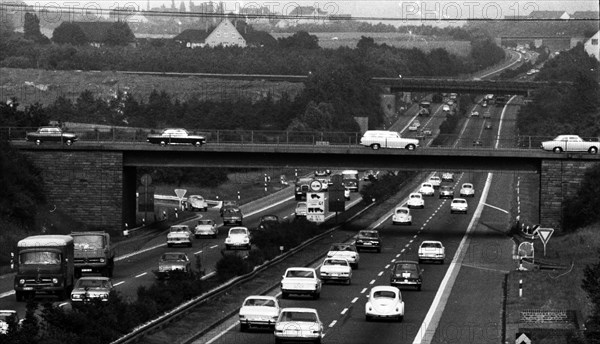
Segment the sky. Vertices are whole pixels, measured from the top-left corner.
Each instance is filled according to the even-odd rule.
[[[412,24],[425,17],[429,22],[442,21],[455,21],[467,20],[471,18],[500,19],[506,16],[525,15],[535,10],[559,10],[569,12],[589,10],[598,11],[599,5],[598,0],[535,0],[517,1],[513,0],[481,1],[441,1],[427,0],[405,1],[378,0],[370,1],[353,1],[347,0],[333,1],[243,1],[224,0],[226,12],[235,12],[242,7],[253,7],[266,6],[273,12],[286,14],[299,5],[317,7],[331,14],[349,14],[354,17],[365,18],[375,18],[371,22],[381,21],[386,22],[393,18]],[[27,4],[39,7],[45,6],[49,7],[56,6],[94,9],[99,8],[108,9],[133,7],[142,10],[147,10],[148,0],[133,0],[129,1],[113,0],[98,0],[94,1],[82,0],[24,0]],[[149,0],[150,7],[171,6],[171,0]],[[13,3],[18,0],[0,0],[1,3]],[[178,9],[182,0],[175,0],[175,5]],[[188,8],[189,0],[184,0],[184,5]],[[205,1],[192,1],[197,5]]]

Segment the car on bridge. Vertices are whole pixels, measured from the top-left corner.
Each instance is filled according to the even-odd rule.
[[[314,268],[302,267],[291,267],[287,269],[282,277],[281,286],[282,299],[286,299],[290,294],[303,295],[309,295],[313,297],[313,299],[319,299],[322,286],[322,282],[318,277],[316,270]]]
[[[369,291],[368,300],[365,306],[365,317],[366,321],[370,321],[376,318],[385,319],[395,319],[400,322],[403,321],[404,315],[404,302],[403,302],[400,290],[396,287],[392,286],[375,286]]]
[[[250,235],[249,231],[247,227],[233,227],[229,229],[228,237],[225,240],[225,249],[228,250],[235,248],[243,248],[249,250],[251,249]]]
[[[574,135],[560,135],[549,141],[545,141],[541,143],[541,148],[547,151],[552,151],[556,153],[567,152],[587,152],[591,154],[597,154],[600,147],[600,141],[587,141],[583,140],[580,136]]]
[[[475,191],[474,187],[472,183],[463,183],[462,185],[459,193],[460,197],[474,197],[475,193]]]
[[[63,143],[67,145],[71,145],[78,140],[78,136],[74,133],[68,132],[64,132],[60,127],[46,126],[38,128],[36,132],[30,132],[26,133],[26,140],[33,142],[37,145],[39,145],[44,142],[59,142]]]
[[[213,238],[217,238],[219,232],[217,224],[211,219],[200,219],[194,229],[195,238],[199,238],[205,236],[209,236]]]
[[[365,249],[372,249],[376,250],[376,252],[380,253],[382,244],[381,242],[381,238],[377,230],[360,230],[357,235],[355,241],[355,246],[358,252]]]
[[[190,274],[192,273],[191,262],[186,253],[182,252],[167,252],[162,254],[159,260],[158,266],[158,270],[154,272],[157,279],[165,279],[170,278],[172,274],[177,273]]]
[[[88,302],[93,300],[108,301],[109,295],[114,287],[110,278],[98,276],[86,276],[78,279],[74,286],[70,296],[71,302],[75,303],[82,302]]]
[[[390,280],[390,284],[393,286],[413,286],[420,291],[422,287],[422,273],[418,262],[414,261],[403,261],[396,261],[391,271]]]
[[[401,206],[396,208],[393,216],[392,217],[392,223],[395,225],[399,224],[402,225],[411,225],[412,223],[412,217],[410,213],[410,211],[408,207]]]
[[[148,142],[154,144],[160,144],[161,146],[165,146],[171,144],[178,144],[188,145],[201,146],[206,143],[206,137],[199,135],[191,135],[186,129],[178,128],[169,128],[164,130],[159,134],[150,134],[146,137]]]
[[[324,328],[316,309],[310,308],[291,307],[289,308],[283,308],[280,313],[276,323],[274,332],[275,340],[275,344],[280,344],[286,341],[300,341],[304,342],[309,341],[316,344],[320,344],[324,334]]]
[[[411,193],[407,202],[407,206],[409,209],[418,208],[424,208],[425,204],[422,193]]]
[[[274,328],[280,312],[280,307],[277,298],[273,296],[261,295],[251,295],[244,300],[238,314],[240,326],[240,332],[246,332],[250,327],[263,328],[265,327],[270,328]]]
[[[368,130],[363,135],[360,140],[360,144],[367,147],[371,147],[373,150],[377,150],[381,148],[403,148],[409,150],[415,150],[419,145],[419,140],[410,138],[402,138],[399,133],[394,131],[376,130]]]
[[[186,245],[192,248],[193,238],[194,236],[190,229],[188,225],[174,225],[171,226],[167,235],[167,247],[171,247],[175,245]]]
[[[468,204],[465,198],[456,198],[454,199],[453,199],[450,205],[450,209],[451,213],[465,213],[465,215],[468,211]]]

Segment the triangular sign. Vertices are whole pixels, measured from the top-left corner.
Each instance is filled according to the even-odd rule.
[[[526,333],[519,333],[521,334],[517,334],[516,337],[515,344],[531,344],[531,340],[530,339],[527,335]]]
[[[536,230],[543,244],[546,245],[552,235],[554,231],[554,229],[550,228],[539,228]]]

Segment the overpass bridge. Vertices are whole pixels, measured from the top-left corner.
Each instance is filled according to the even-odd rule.
[[[374,151],[351,142],[347,144],[297,143],[259,143],[253,142],[239,143],[223,142],[207,144],[201,147],[183,146],[159,146],[137,141],[81,141],[69,146],[47,144],[38,146],[22,140],[12,140],[11,144],[29,157],[33,164],[40,169],[42,177],[46,183],[48,200],[61,209],[68,211],[75,219],[92,227],[120,231],[125,223],[135,223],[136,213],[136,202],[137,168],[150,166],[173,167],[290,167],[346,169],[433,170],[536,173],[540,176],[540,218],[544,219],[546,225],[558,228],[561,220],[563,198],[574,194],[587,168],[600,162],[600,155],[580,154],[557,154],[546,152],[534,147],[530,149],[470,147],[466,148],[419,148],[413,151],[391,149]]]
[[[465,79],[414,77],[390,78],[392,77],[373,77],[370,82],[381,87],[388,89],[392,92],[408,91],[413,92],[440,92],[505,94],[529,96],[534,90],[547,86],[570,85],[573,83],[567,82],[516,81],[512,80],[477,80]],[[123,71],[122,74],[134,74],[179,77],[193,77],[227,79],[238,80],[262,80],[276,82],[287,82],[298,83],[307,81],[310,76],[304,75],[276,75],[254,74],[230,74],[196,73],[156,72],[133,72]]]

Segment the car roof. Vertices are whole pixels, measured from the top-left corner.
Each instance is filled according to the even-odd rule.
[[[286,271],[290,270],[305,271],[315,271],[315,269],[314,268],[302,267],[290,267],[286,269]]]
[[[442,244],[441,241],[427,240],[426,240],[422,242],[421,245],[426,244],[426,243],[429,244]]]
[[[417,264],[418,266],[418,262],[417,261],[407,260],[400,260],[402,261],[397,261],[395,262],[396,266],[398,264],[407,264],[411,263],[412,264]]]
[[[80,277],[79,280],[98,280],[108,281],[112,280],[108,277],[98,276],[83,276],[85,277]]]
[[[461,185],[466,186],[473,186],[473,184],[471,183],[464,183]]]
[[[288,307],[281,309],[281,312],[304,312],[313,313],[317,314],[318,313],[316,309],[312,308],[296,307]]]
[[[391,291],[395,292],[399,294],[400,292],[400,291],[397,287],[391,286],[381,285],[383,286],[376,286],[372,287],[370,293],[372,293],[378,291]]]
[[[245,298],[247,299],[244,300],[253,299],[257,299],[272,300],[277,301],[277,298],[273,296],[265,295],[251,295]]]
[[[460,203],[467,202],[466,199],[462,198],[455,198],[451,201],[453,202]]]
[[[232,227],[228,230],[230,231],[234,229],[243,229],[248,230],[248,228],[243,226],[234,226],[236,227]]]

